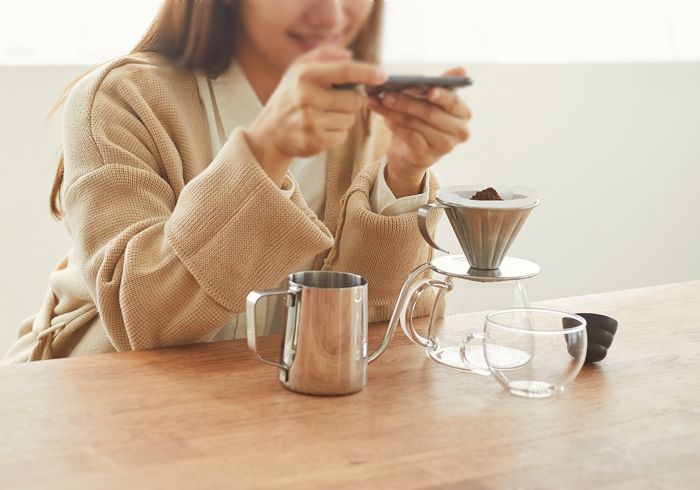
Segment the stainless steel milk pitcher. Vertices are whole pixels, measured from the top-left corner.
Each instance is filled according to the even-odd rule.
[[[306,271],[289,275],[287,289],[259,291],[252,291],[247,298],[247,339],[249,348],[263,361],[279,368],[279,379],[286,388],[303,393],[317,395],[339,395],[352,393],[360,390],[366,385],[368,363],[379,357],[389,343],[389,331],[375,352],[368,355],[368,323],[367,280],[361,276],[348,273],[328,271]],[[260,299],[272,296],[285,296],[286,311],[281,355],[279,361],[263,358],[256,347],[256,307]]]

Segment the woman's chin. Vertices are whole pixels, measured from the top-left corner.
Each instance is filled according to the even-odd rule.
[[[289,35],[288,36],[295,48],[300,53],[305,53],[322,46],[338,48],[343,48],[344,46],[342,37],[339,36],[323,40],[312,40]]]

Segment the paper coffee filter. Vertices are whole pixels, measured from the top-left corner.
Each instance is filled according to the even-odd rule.
[[[444,204],[485,209],[517,209],[535,207],[538,203],[538,192],[533,188],[521,186],[501,185],[478,185],[466,185],[445,187],[439,190],[437,194],[437,199]],[[476,193],[489,187],[493,187],[503,199],[503,201],[483,201],[471,199]]]

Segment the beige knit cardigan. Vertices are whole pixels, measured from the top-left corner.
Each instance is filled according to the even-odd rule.
[[[215,159],[211,154],[209,131],[193,73],[173,69],[156,54],[139,54],[120,58],[95,69],[73,86],[65,105],[63,127],[65,174],[62,192],[66,226],[75,245],[51,275],[49,291],[38,313],[21,324],[18,339],[4,358],[4,363],[141,349],[209,341],[234,315],[243,311],[248,291],[274,287],[310,257],[315,257],[314,268],[352,272],[368,278],[370,321],[388,319],[405,276],[431,254],[419,233],[414,212],[392,217],[372,213],[368,199],[388,142],[388,132],[374,115],[355,125],[346,143],[328,153],[326,212],[322,221],[309,209],[298,190],[289,200],[259,166],[239,128],[233,132]],[[431,200],[435,194],[438,180],[431,175]]]

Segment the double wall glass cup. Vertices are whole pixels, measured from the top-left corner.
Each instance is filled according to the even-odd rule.
[[[478,340],[481,344],[486,365],[493,376],[506,390],[515,395],[533,398],[546,398],[563,391],[566,387],[579,373],[584,363],[587,347],[586,320],[577,315],[553,310],[526,308],[518,308],[491,312],[487,314],[482,333],[471,334],[462,342],[460,353],[465,358],[472,342]],[[504,358],[504,352],[512,352],[512,359]],[[515,363],[511,360],[520,358],[527,362]]]

